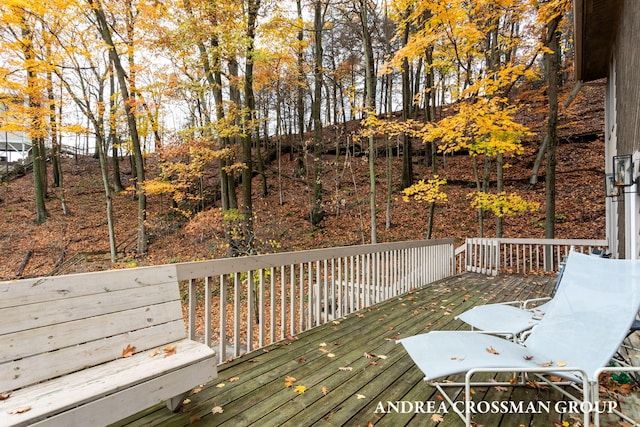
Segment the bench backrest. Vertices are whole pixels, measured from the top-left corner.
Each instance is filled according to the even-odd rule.
[[[186,337],[185,327],[175,266],[162,266],[77,274],[4,282],[0,282],[0,392],[6,392],[123,357],[123,350],[128,346],[136,347],[136,352],[154,348]]]

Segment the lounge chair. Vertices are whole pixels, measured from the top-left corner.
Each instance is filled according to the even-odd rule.
[[[553,297],[561,283],[566,261],[566,256],[561,263],[557,276],[555,285],[550,297],[538,298],[521,301],[512,301],[501,303],[478,305],[455,317],[471,326],[473,330],[489,331],[493,333],[500,334],[514,338],[514,340],[524,332],[530,329],[540,321],[553,302]],[[601,250],[595,249],[590,255],[609,259],[610,255]]]
[[[478,305],[455,317],[471,326],[473,331],[474,329],[485,331],[512,337],[516,339],[519,335],[535,326],[542,318],[553,302],[553,298],[560,284],[564,269],[565,262],[563,262],[558,273],[555,286],[550,297],[532,299],[521,301],[511,301],[503,303],[498,303]],[[534,306],[531,304],[539,304]]]
[[[484,333],[468,331],[436,331],[410,337],[399,340],[415,363],[424,374],[424,379],[434,384],[452,406],[453,402],[442,389],[443,383],[433,382],[454,374],[465,373],[465,413],[463,418],[467,426],[471,425],[471,415],[469,409],[471,378],[476,372],[503,372],[549,374],[562,377],[581,387],[584,402],[592,405],[598,402],[598,378],[627,335],[640,306],[640,261],[624,260],[607,260],[572,252],[568,258],[562,281],[547,312],[521,344]],[[584,415],[586,426],[590,415],[587,411]]]

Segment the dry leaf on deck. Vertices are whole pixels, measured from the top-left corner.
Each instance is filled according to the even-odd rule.
[[[322,394],[325,396],[327,395],[329,391],[327,387],[322,387],[321,390]]]
[[[219,406],[216,406],[212,408],[212,414],[223,413],[223,408]]]
[[[336,355],[332,353],[328,353],[327,356],[327,357],[332,358],[336,357],[334,356]]]
[[[229,382],[234,382],[239,381],[240,378],[236,376],[237,377],[233,377],[229,379]]]
[[[348,366],[345,366],[337,368],[341,371],[352,371],[353,368]]]
[[[135,352],[136,351],[136,347],[129,344],[122,350],[122,357],[125,358],[132,356]]]
[[[304,394],[304,393],[307,389],[307,387],[302,385],[301,385],[294,387],[294,391],[299,394]]]
[[[356,394],[356,398],[360,400],[362,399],[366,399],[366,396],[361,394]]]
[[[0,401],[8,399],[11,395],[11,393],[0,393]]]
[[[443,422],[444,420],[443,416],[439,414],[432,414],[431,419],[431,421],[439,423],[439,422]]]
[[[290,387],[296,382],[296,378],[289,376],[288,375],[285,379],[285,387]]]
[[[217,388],[221,388],[225,387],[225,383],[220,383],[216,385]]]

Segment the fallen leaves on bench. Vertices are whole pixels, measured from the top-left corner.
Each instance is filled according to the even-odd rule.
[[[123,349],[122,353],[122,357],[125,358],[132,356],[135,352],[136,351],[136,347],[129,344]]]
[[[20,407],[15,409],[9,410],[8,413],[13,415],[14,414],[21,414],[27,412],[31,410],[31,406],[23,406],[25,407]]]
[[[11,395],[11,393],[0,393],[0,401],[8,399]]]
[[[165,355],[164,356],[165,358],[173,355],[176,354],[176,346],[174,345],[169,345],[165,347],[164,348]]]

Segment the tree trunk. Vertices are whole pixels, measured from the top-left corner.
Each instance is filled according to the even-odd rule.
[[[548,142],[546,156],[547,156],[545,181],[546,187],[545,234],[545,238],[551,239],[555,237],[556,168],[558,104],[559,79],[560,67],[557,53],[560,48],[559,42],[560,34],[558,27],[563,15],[559,15],[550,22],[547,26],[547,35],[548,47],[552,51],[544,55],[546,65],[548,86],[548,97],[549,109],[547,127]]]
[[[324,23],[322,11],[322,2],[319,0],[314,0],[314,39],[315,55],[314,78],[314,97],[312,107],[312,116],[314,131],[314,165],[313,201],[310,216],[311,225],[317,226],[323,219],[325,214],[322,204],[322,179],[321,181],[322,167],[321,156],[323,151],[322,140],[321,103],[323,78],[322,71],[323,67],[322,62],[323,58],[322,37],[322,32]]]
[[[109,77],[109,130],[108,141],[111,147],[112,153],[111,159],[113,179],[113,191],[117,193],[121,192],[123,189],[120,173],[120,165],[118,149],[118,139],[116,125],[116,109],[115,96],[116,92],[115,81],[113,72],[109,72]]]
[[[410,187],[413,183],[412,149],[411,140],[406,133],[403,136],[402,170],[401,185],[402,189]],[[402,116],[404,121],[408,120],[410,116],[412,107],[412,98],[410,79],[410,69],[408,60],[406,58],[403,60],[402,73],[402,89],[403,111]],[[403,38],[403,45],[407,44],[409,36],[409,29],[407,25],[404,31]]]
[[[45,222],[48,216],[45,203],[46,189],[46,172],[45,159],[46,155],[43,136],[45,128],[41,112],[42,106],[42,94],[38,88],[37,75],[34,64],[36,57],[33,47],[33,34],[25,16],[21,17],[21,26],[22,36],[27,42],[22,44],[26,74],[28,94],[29,113],[31,126],[30,137],[32,141],[32,151],[34,194],[36,213],[35,221],[37,225]]]
[[[146,225],[146,195],[142,187],[145,180],[145,174],[142,153],[134,109],[134,103],[128,89],[127,76],[112,38],[111,29],[107,21],[106,16],[101,3],[97,0],[87,0],[95,14],[98,28],[101,36],[106,44],[109,50],[110,59],[116,71],[125,109],[132,144],[136,175],[136,191],[138,199],[138,222],[137,251],[138,255],[146,254],[148,247]]]
[[[371,34],[368,25],[368,2],[365,0],[360,0],[360,18],[362,28],[365,72],[365,84],[366,88],[365,103],[365,114],[370,115],[375,115],[375,82]],[[370,210],[370,223],[371,239],[370,243],[374,244],[377,243],[376,217],[377,212],[376,203],[376,185],[375,166],[376,150],[374,137],[372,133],[368,139],[368,155],[370,186],[369,194]]]

